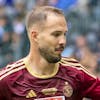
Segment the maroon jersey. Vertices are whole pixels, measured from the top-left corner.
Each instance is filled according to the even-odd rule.
[[[1,70],[0,75],[0,100],[82,100],[83,97],[91,98],[93,100],[100,100],[100,81],[96,78],[87,72],[82,65],[77,62],[76,60],[67,58],[62,58],[60,62],[59,61],[59,66],[55,67],[55,69],[52,75],[46,76],[39,76],[34,73],[33,73],[31,69],[29,69],[29,66],[27,66],[26,60],[23,59],[16,62],[12,64],[7,65],[6,67]]]

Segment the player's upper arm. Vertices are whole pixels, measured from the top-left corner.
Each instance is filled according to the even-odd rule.
[[[85,96],[83,97],[88,97],[92,99],[93,100],[100,100],[97,98],[100,98],[100,81],[96,76],[92,74],[83,66],[76,60],[72,58],[71,59],[67,58],[62,58],[61,63],[63,63],[63,64],[71,66],[77,70],[78,70],[78,74],[81,78],[80,79],[80,87],[81,95]]]
[[[89,73],[88,73],[84,71],[83,70],[84,79],[82,84],[83,88],[83,94],[84,96],[92,98],[92,100],[100,100],[97,98],[100,98],[100,80]]]

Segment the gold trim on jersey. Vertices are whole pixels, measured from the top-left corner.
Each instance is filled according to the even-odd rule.
[[[55,95],[56,91],[57,93],[57,88],[53,87],[55,88],[50,88],[42,89],[42,91],[41,92],[45,95]]]
[[[59,67],[59,63],[56,64],[58,65],[56,65],[54,70],[52,74],[48,75],[40,75],[34,72],[32,68],[33,67],[30,67],[28,63],[28,59],[26,59],[28,58],[24,59],[25,66],[29,73],[35,77],[45,79],[46,78],[50,78],[56,75],[58,71]]]
[[[0,80],[1,80],[7,76],[13,73],[25,68],[25,66],[23,62],[18,63],[18,61],[12,64],[6,65],[8,66],[4,67],[6,68],[1,71],[0,72]]]
[[[83,66],[75,59],[71,58],[62,58],[60,62],[60,64],[64,65],[65,66],[76,68],[78,70],[82,70],[83,71],[90,76],[94,78],[96,78],[96,76],[92,74],[90,73],[92,72],[90,72]]]
[[[75,62],[80,62],[75,59],[73,58],[62,57],[61,61],[66,60],[64,61]]]
[[[9,71],[16,67],[17,66],[19,66],[25,63],[21,62],[17,64],[18,61],[12,64],[8,64],[5,68],[6,69],[0,72],[0,77],[3,73],[4,74]]]

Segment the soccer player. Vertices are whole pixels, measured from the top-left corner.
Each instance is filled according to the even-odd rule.
[[[8,64],[5,68],[0,71],[0,100],[81,100],[85,97],[89,98],[93,100],[100,100],[100,83],[99,79],[89,73],[84,68],[79,62],[71,58],[65,58],[61,57],[61,53],[63,50],[66,44],[66,34],[68,30],[67,23],[63,14],[62,11],[56,8],[48,6],[43,6],[45,7],[34,8],[28,15],[26,19],[26,26],[30,43],[30,51],[28,55],[28,56],[17,61],[12,64]]]

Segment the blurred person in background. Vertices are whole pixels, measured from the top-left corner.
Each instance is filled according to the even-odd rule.
[[[99,78],[100,76],[100,39],[97,44],[97,53],[96,51],[97,58],[97,62],[98,65],[97,70]]]
[[[8,19],[6,15],[1,15],[0,18],[0,66],[5,66],[7,63],[12,61],[13,53],[11,46],[11,35],[12,37],[11,27],[9,26],[11,26],[9,22],[8,23]]]
[[[14,56],[13,54],[14,58],[14,62],[15,61],[22,57],[22,50],[24,39],[23,41],[23,36],[25,31],[25,27],[23,19],[23,16],[19,14],[17,15],[16,15],[14,19],[12,24],[13,26],[12,27],[14,32],[12,36],[12,48],[14,52]]]
[[[97,63],[97,58],[95,54],[91,51],[89,47],[85,36],[80,35],[76,37],[75,42],[76,47],[74,52],[73,55],[74,59],[75,58],[83,65],[89,70],[87,71],[93,72],[91,73],[96,75]]]

